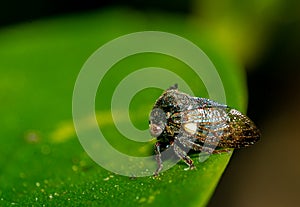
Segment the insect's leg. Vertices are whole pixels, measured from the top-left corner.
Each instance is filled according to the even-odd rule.
[[[161,158],[160,148],[160,144],[157,142],[155,145],[156,160],[157,162],[157,168],[154,174],[154,176],[158,176],[159,172],[162,170],[163,166]]]
[[[203,147],[202,146],[198,144],[193,142],[194,141],[189,138],[181,138],[177,140],[181,141],[179,142],[182,144],[186,147],[190,149],[193,149],[195,151],[201,151]]]
[[[195,167],[193,163],[193,160],[189,157],[185,151],[181,149],[178,145],[174,144],[174,151],[176,155],[186,163],[189,167],[189,169],[194,169]]]

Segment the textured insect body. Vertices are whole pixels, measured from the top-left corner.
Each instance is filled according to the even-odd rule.
[[[240,112],[227,106],[205,98],[193,97],[179,91],[176,85],[171,87],[163,93],[155,103],[150,115],[150,131],[151,135],[157,138],[155,149],[158,167],[154,175],[158,175],[162,168],[161,152],[171,146],[178,157],[184,161],[188,165],[190,169],[194,168],[193,162],[186,153],[191,149],[208,154],[226,152],[230,148],[240,148],[252,145],[260,139],[260,132],[251,120]]]

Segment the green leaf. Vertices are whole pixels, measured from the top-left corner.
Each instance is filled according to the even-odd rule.
[[[222,54],[218,48],[209,37],[189,27],[185,17],[157,14],[142,14],[126,10],[116,9],[105,11],[31,22],[5,28],[0,31],[0,98],[1,102],[0,159],[0,206],[16,204],[22,206],[30,205],[63,206],[67,205],[116,206],[204,206],[209,200],[232,154],[212,155],[206,162],[199,163],[197,154],[191,156],[195,160],[196,170],[184,171],[185,165],[182,161],[169,170],[162,173],[158,178],[148,177],[127,177],[114,174],[102,168],[92,161],[84,151],[77,139],[72,122],[72,94],[77,75],[87,58],[99,47],[108,41],[126,33],[148,30],[159,30],[180,35],[194,42],[206,53],[216,66],[224,84],[228,104],[244,112],[246,107],[246,90],[243,70],[228,54]],[[110,72],[112,79],[103,80],[100,86],[105,89],[106,95],[110,95],[118,82],[125,74],[118,72],[118,68],[131,68],[125,72],[154,63],[159,67],[172,68],[187,80],[197,95],[207,97],[207,93],[200,80],[195,79],[193,73],[183,64],[173,58],[152,54],[136,55],[114,66]],[[152,89],[147,89],[134,97],[130,106],[130,111],[138,111],[130,115],[135,126],[142,129],[147,127],[149,110],[161,91]],[[107,106],[97,97],[96,102],[98,113],[105,113],[108,120],[103,130],[113,138],[112,145],[119,150],[128,153],[149,151],[153,144],[141,145],[126,141],[115,129]]]

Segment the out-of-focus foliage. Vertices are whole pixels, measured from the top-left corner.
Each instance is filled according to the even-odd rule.
[[[205,30],[207,33],[216,43],[222,50],[235,56],[244,63],[250,63],[258,58],[264,49],[269,44],[269,39],[276,28],[274,28],[278,22],[283,21],[282,17],[287,18],[289,16],[285,14],[287,5],[287,1],[277,0],[259,0],[249,1],[227,0],[221,1],[214,0],[210,1],[195,1],[197,7],[195,8],[193,25],[200,30]]]
[[[211,39],[195,37],[193,31],[188,28],[183,18],[157,14],[148,16],[128,10],[116,10],[36,22],[2,29],[0,36],[0,89],[1,102],[0,159],[1,170],[0,177],[0,206],[17,205],[47,205],[64,206],[68,205],[133,206],[143,205],[148,206],[202,206],[207,203],[217,184],[230,158],[230,154],[214,155],[205,163],[198,163],[197,155],[193,156],[197,169],[193,171],[184,171],[185,166],[182,162],[163,174],[156,180],[152,177],[136,178],[130,178],[113,174],[100,167],[91,160],[83,150],[76,137],[72,123],[71,107],[72,93],[77,74],[88,56],[104,43],[123,34],[144,30],[161,30],[175,33],[183,36],[198,44],[214,62],[223,80],[226,91],[231,94],[227,98],[230,105],[245,111],[246,98],[244,77],[239,65],[222,54],[210,44]],[[194,80],[194,76],[185,65],[172,58],[148,54],[143,58],[133,57],[117,67],[126,68],[150,66],[148,64],[164,67],[173,66],[179,72],[186,71],[182,75],[189,80]],[[148,113],[144,112],[142,118],[133,116],[133,122],[142,127],[148,124]],[[133,111],[138,111],[145,106],[144,98],[137,98],[132,102]],[[105,129],[111,136],[112,140],[123,139],[113,131],[113,123],[108,122]],[[191,85],[195,88],[195,92],[198,96],[205,95],[205,90],[199,83],[191,81]],[[101,96],[108,94],[115,83],[114,78],[103,83],[107,89]],[[127,150],[134,146],[129,142],[117,141],[120,150]],[[152,96],[149,100],[155,100],[159,93],[154,96],[151,91],[145,91],[145,96]],[[112,76],[117,80],[123,74],[118,72]],[[101,98],[95,101],[101,104]],[[151,143],[147,147],[151,151]],[[147,102],[147,106],[152,104]]]

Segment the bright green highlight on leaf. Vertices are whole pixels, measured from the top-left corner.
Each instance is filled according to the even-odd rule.
[[[184,17],[157,14],[148,16],[125,10],[109,10],[90,14],[57,18],[7,28],[0,31],[0,96],[1,103],[0,157],[0,206],[18,205],[75,206],[81,205],[87,206],[203,206],[208,202],[232,154],[212,155],[206,162],[200,163],[197,155],[192,155],[197,170],[185,171],[186,165],[181,162],[169,170],[161,174],[159,178],[147,177],[140,178],[120,176],[107,171],[95,164],[84,151],[77,139],[72,122],[72,93],[76,78],[84,62],[98,47],[119,36],[133,32],[148,30],[158,30],[174,33],[190,40],[199,46],[209,57],[215,65],[224,84],[228,104],[244,112],[246,107],[246,92],[244,74],[238,64],[220,51],[209,37],[198,30],[189,27]],[[152,54],[140,54],[121,61],[114,66],[100,85],[104,89],[100,96],[111,95],[117,83],[127,74],[139,68],[153,66],[170,69],[185,79],[197,96],[207,97],[207,92],[202,83],[187,66],[174,58]],[[105,133],[112,137],[112,145],[129,154],[141,155],[149,154],[155,141],[150,139],[148,144],[134,143],[125,139],[115,130],[111,117],[109,103],[103,102],[97,93],[96,106],[98,120]],[[156,89],[147,89],[135,95],[130,105],[130,117],[136,128],[145,129],[148,123],[148,115],[153,104],[162,91]],[[90,125],[88,116],[86,116],[86,127],[98,127]]]

